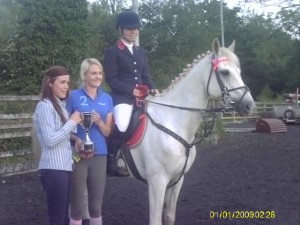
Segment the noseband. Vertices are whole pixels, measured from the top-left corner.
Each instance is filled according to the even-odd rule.
[[[221,75],[218,69],[219,65],[219,63],[226,61],[228,61],[228,57],[220,57],[218,58],[213,55],[212,58],[212,62],[211,60],[212,65],[208,81],[207,86],[207,92],[209,96],[209,87],[211,79],[213,72],[214,71],[220,88],[222,93],[222,97],[224,106],[228,103],[234,107],[236,109],[238,109],[245,95],[250,91],[248,87],[246,85],[230,89],[227,88],[224,84],[223,80],[221,79]],[[245,89],[243,94],[238,101],[233,101],[230,97],[230,92],[235,91],[240,89]]]

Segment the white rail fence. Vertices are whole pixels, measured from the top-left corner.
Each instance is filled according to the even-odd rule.
[[[31,135],[32,117],[36,104],[40,98],[39,96],[34,95],[30,96],[0,96],[0,142],[1,146],[0,151],[0,175],[30,170],[35,168],[33,161],[33,155],[31,147]],[[256,102],[257,108],[254,114],[248,117],[240,117],[236,112],[229,113],[225,113],[222,118],[225,123],[234,122],[241,122],[255,119],[263,113],[273,112],[274,106],[283,104],[267,103]],[[217,100],[210,102],[211,106],[218,104]]]
[[[0,174],[6,174],[28,170],[34,169],[33,158],[32,154],[31,145],[31,133],[32,117],[35,106],[40,97],[35,95],[30,96],[0,96],[0,146],[1,144],[0,153]]]
[[[268,102],[256,102],[256,108],[252,115],[246,116],[247,117],[241,116],[239,116],[237,112],[228,112],[224,114],[222,118],[225,123],[234,122],[241,122],[245,121],[254,120],[260,117],[267,118],[274,118],[274,108],[275,106],[279,106],[288,105],[288,103]]]

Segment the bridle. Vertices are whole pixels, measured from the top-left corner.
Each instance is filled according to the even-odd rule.
[[[248,86],[245,85],[238,87],[230,89],[229,89],[225,86],[223,81],[221,77],[221,74],[219,70],[219,64],[222,62],[230,60],[227,58],[229,57],[215,57],[215,55],[213,53],[211,62],[212,66],[210,72],[209,78],[207,84],[207,93],[209,96],[209,87],[211,79],[213,72],[215,73],[217,81],[221,90],[222,94],[222,100],[223,100],[222,104],[229,104],[235,108],[233,109],[239,109],[241,103],[246,94],[250,91],[248,87]],[[235,90],[239,90],[240,89],[245,89],[244,92],[240,98],[237,102],[231,100],[230,96],[230,92],[237,91]]]

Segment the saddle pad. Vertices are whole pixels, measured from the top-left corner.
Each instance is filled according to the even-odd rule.
[[[135,146],[139,144],[139,143],[142,139],[144,135],[146,129],[147,123],[147,121],[146,114],[144,113],[140,115],[139,119],[139,123],[134,132],[132,136],[126,143],[129,148],[133,148]]]

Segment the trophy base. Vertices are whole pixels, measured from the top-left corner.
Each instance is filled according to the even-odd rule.
[[[88,153],[93,153],[94,151],[94,144],[92,143],[86,143],[85,145],[84,143],[83,149],[79,151],[79,152],[83,154]]]
[[[82,154],[94,153],[95,151],[92,149],[88,149],[86,150],[80,150],[79,153]]]

